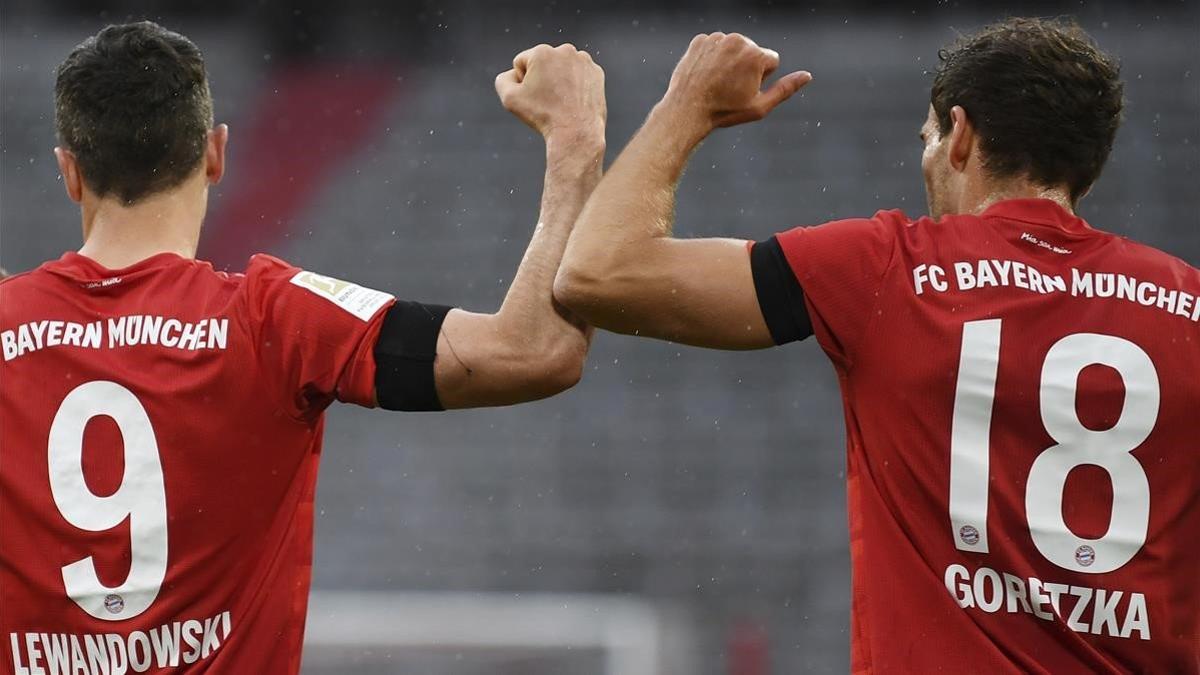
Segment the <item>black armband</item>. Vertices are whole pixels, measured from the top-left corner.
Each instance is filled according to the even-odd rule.
[[[381,408],[400,411],[440,411],[444,409],[437,394],[434,372],[434,364],[438,339],[444,319],[452,308],[406,301],[398,301],[388,309],[373,351],[376,364],[375,386],[377,402]]]
[[[753,279],[760,308],[773,340],[778,345],[805,339],[813,334],[813,327],[805,303],[803,290],[789,264],[777,239],[773,237],[765,241],[753,244],[750,252]]]

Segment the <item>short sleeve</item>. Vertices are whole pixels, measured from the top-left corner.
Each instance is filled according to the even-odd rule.
[[[878,212],[873,218],[840,220],[813,227],[800,227],[777,235],[777,239],[791,268],[804,292],[804,297],[817,339],[830,358],[847,369],[852,365],[856,349],[865,336],[877,311],[883,279],[893,259],[902,228],[907,221],[898,211]]]
[[[271,256],[257,255],[252,258],[246,273],[245,287],[249,327],[255,342],[262,373],[279,392],[284,408],[295,417],[305,419],[314,417],[335,400],[367,406],[374,406],[375,359],[372,353],[387,310],[394,302],[394,296],[348,282],[302,270]]]

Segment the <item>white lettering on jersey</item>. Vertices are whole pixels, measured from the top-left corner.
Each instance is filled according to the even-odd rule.
[[[159,345],[186,351],[223,350],[227,349],[229,320],[225,318],[207,318],[192,322],[158,316],[134,315],[116,317],[84,324],[59,320],[45,320],[28,322],[10,330],[0,331],[0,347],[5,362],[50,347],[70,346],[90,349],[112,349],[143,345]]]
[[[946,282],[946,274],[944,269],[937,265],[927,265],[923,264],[913,268],[913,278],[916,294],[920,295],[924,293],[924,286],[927,284],[935,290],[939,292],[946,292],[949,288]]]
[[[1200,324],[1200,294],[1169,288],[1120,273],[1085,271],[1071,267],[1069,280],[1061,276],[1046,273],[1022,262],[996,259],[983,259],[971,261],[957,261],[946,267],[935,264],[925,263],[914,266],[911,271],[914,294],[920,296],[931,290],[941,294],[951,290],[966,291],[996,287],[1013,287],[1039,294],[1066,294],[1072,297],[1120,300],[1156,309],[1170,315],[1181,317]]]
[[[291,283],[329,301],[362,321],[369,321],[376,312],[393,299],[392,295],[344,281],[302,270],[290,279]]]
[[[194,619],[177,621],[144,631],[133,631],[127,634],[10,633],[9,638],[13,663],[13,672],[17,675],[47,675],[51,673],[66,675],[124,675],[178,667],[181,663],[189,665],[208,658],[229,640],[232,629],[231,613],[226,611],[202,621]]]
[[[1026,232],[1021,234],[1020,240],[1031,243],[1039,247],[1061,255],[1068,255],[1072,253],[1070,249],[1063,248],[1036,237]]]
[[[1026,579],[1007,573],[1000,573],[988,567],[981,567],[973,573],[961,564],[951,564],[945,570],[944,583],[952,598],[963,609],[976,608],[987,613],[1003,612],[1032,614],[1042,620],[1051,621],[1056,616],[1063,620],[1071,631],[1129,639],[1135,635],[1142,640],[1151,640],[1148,610],[1144,594],[1047,582],[1034,577]]]
[[[0,344],[5,362],[23,355],[49,347],[68,346],[96,349],[101,347],[103,328],[103,323],[99,321],[83,324],[74,322],[47,320],[42,320],[22,324],[13,329],[0,332]]]

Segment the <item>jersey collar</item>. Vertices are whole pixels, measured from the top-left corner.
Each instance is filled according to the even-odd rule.
[[[57,260],[45,263],[42,267],[45,271],[77,281],[83,282],[119,278],[128,278],[178,264],[193,262],[174,253],[168,252],[158,253],[121,269],[111,269],[88,257],[69,250]]]
[[[980,214],[981,217],[997,217],[1050,227],[1076,234],[1086,234],[1095,231],[1083,219],[1071,213],[1052,200],[1036,198],[1004,200],[993,204]]]

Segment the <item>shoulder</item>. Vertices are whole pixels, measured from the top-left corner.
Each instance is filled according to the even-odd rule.
[[[246,267],[246,275],[276,272],[299,271],[301,269],[278,257],[265,253],[259,253],[251,256],[248,261]]]
[[[910,261],[929,262],[947,257],[968,255],[977,256],[994,256],[999,242],[1012,240],[1019,237],[1021,231],[1019,227],[1015,230],[1011,229],[1012,221],[1001,218],[972,214],[946,214],[936,218],[926,215],[911,219],[898,210],[890,211],[880,211],[875,217],[881,227],[895,233],[896,249],[899,257]]]
[[[834,229],[883,230],[900,231],[911,227],[934,225],[939,224],[927,217],[923,217],[915,221],[908,217],[901,209],[889,209],[887,210],[880,210],[870,217],[856,217],[832,220],[809,228],[797,228],[801,229]]]
[[[1116,244],[1116,249],[1129,258],[1143,265],[1151,266],[1157,269],[1165,271],[1167,275],[1178,280],[1184,280],[1200,285],[1200,270],[1178,257],[1153,246],[1117,235],[1110,235]]]
[[[0,270],[0,288],[4,291],[11,292],[23,287],[27,287],[31,283],[36,284],[36,277],[34,276],[37,270],[33,270],[9,275]]]
[[[948,214],[936,219],[927,215],[922,215],[914,219],[907,216],[900,210],[889,210],[876,213],[875,218],[883,224],[896,230],[901,236],[912,239],[929,238],[935,239],[947,236],[972,231],[969,226],[982,224],[985,220],[982,216],[963,214]]]
[[[281,258],[265,253],[259,253],[250,257],[244,273],[238,276],[243,280],[248,294],[255,296],[270,295],[302,289],[320,294],[334,294],[351,284],[342,280],[308,271]]]
[[[55,292],[55,287],[60,281],[52,274],[46,271],[44,265],[37,268],[3,277],[0,281],[0,306],[10,307],[19,303],[29,304],[38,302],[38,298]]]
[[[23,309],[40,304],[37,298],[45,293],[44,286],[39,283],[38,276],[45,276],[36,270],[32,270],[5,277],[0,280],[0,324],[6,325],[13,321],[17,321],[16,317],[24,313]]]
[[[179,301],[193,304],[198,303],[211,307],[222,306],[234,300],[245,285],[245,275],[215,269],[213,265],[207,261],[199,259],[186,259],[163,268],[156,269],[136,279],[139,286],[152,290],[155,295],[174,297]]]
[[[797,227],[778,235],[783,247],[811,245],[839,248],[845,246],[860,248],[865,246],[877,248],[891,248],[897,240],[923,230],[940,227],[940,223],[924,218],[914,221],[898,209],[877,211],[873,216],[832,220],[818,225]]]
[[[260,293],[266,290],[285,288],[291,285],[300,285],[310,277],[325,278],[305,270],[279,257],[264,253],[258,253],[249,258],[244,273],[237,275],[246,285],[249,293]]]
[[[798,226],[776,235],[785,250],[794,246],[817,245],[862,244],[868,241],[886,242],[893,239],[907,228],[913,227],[914,223],[901,210],[882,210],[867,218],[849,218],[832,220],[821,224]]]
[[[786,258],[801,283],[813,283],[812,278],[818,276],[832,276],[839,279],[845,275],[878,278],[891,266],[900,241],[907,230],[912,227],[912,221],[899,210],[878,211],[873,217],[833,220],[819,225],[796,227],[775,236]]]
[[[314,316],[342,311],[366,322],[380,308],[395,299],[391,294],[365,287],[352,282],[306,270],[271,255],[257,254],[250,259],[245,275],[245,295],[249,303],[264,313],[271,307],[286,311],[307,313]],[[291,321],[302,321],[305,317],[291,317]]]
[[[243,271],[237,272],[215,272],[230,282],[239,285],[245,292],[254,293],[279,281],[285,282],[303,270],[278,257],[264,253],[259,253],[251,256],[248,260]]]

